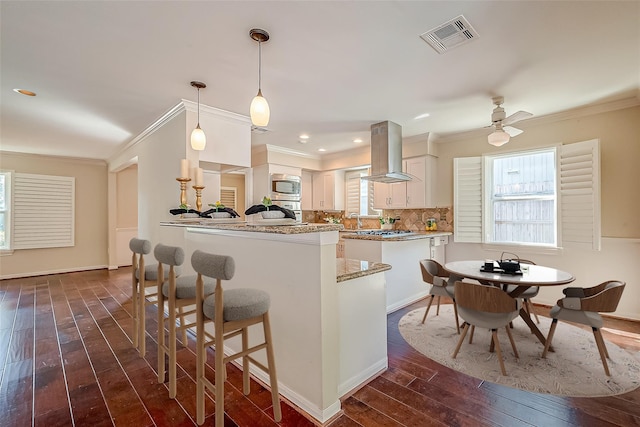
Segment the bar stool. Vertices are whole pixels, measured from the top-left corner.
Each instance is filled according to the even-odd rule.
[[[275,421],[279,423],[282,419],[268,311],[270,304],[269,294],[261,290],[244,288],[223,291],[222,280],[230,280],[235,274],[235,264],[232,257],[211,254],[196,250],[191,257],[192,266],[197,273],[196,303],[197,317],[197,371],[196,375],[197,389],[197,423],[202,426],[204,418],[205,387],[215,394],[215,425],[220,427],[224,426],[224,383],[226,375],[226,363],[242,356],[243,384],[243,394],[248,395],[250,391],[249,368],[250,362],[268,374],[270,382],[273,408]],[[206,347],[215,345],[215,384],[209,381],[205,375]],[[263,323],[264,342],[249,348],[248,326]],[[224,340],[238,335],[242,336],[242,351],[226,356],[224,352]],[[215,279],[216,285],[214,294],[205,298],[203,276]],[[248,355],[262,349],[266,350],[268,368]],[[205,324],[214,321],[214,336],[205,331]]]
[[[146,305],[156,305],[157,301],[157,294],[155,291],[151,293],[147,294],[146,289],[157,285],[158,271],[158,265],[154,263],[146,265],[144,255],[148,255],[151,251],[151,241],[137,238],[132,238],[128,244],[132,252],[132,301],[133,305],[132,312],[132,316],[134,321],[132,337],[133,346],[138,349],[140,356],[143,358],[146,352],[145,329],[146,319],[145,311]],[[168,272],[163,276],[167,279]],[[175,274],[180,275],[179,270]],[[140,274],[141,270],[145,274]],[[152,300],[147,300],[148,296]]]
[[[167,277],[168,279],[158,283],[157,287],[158,305],[158,383],[163,383],[165,375],[165,355],[169,356],[169,395],[172,399],[176,397],[177,387],[177,367],[176,352],[177,330],[182,332],[182,346],[187,347],[187,329],[196,326],[195,318],[191,323],[186,322],[185,317],[196,313],[195,307],[185,312],[182,308],[196,305],[196,275],[176,277],[176,268],[184,262],[184,251],[179,247],[157,244],[154,250],[154,256],[158,262],[157,277]],[[208,279],[204,282],[204,295],[209,295],[213,293],[216,285],[214,280]],[[168,302],[168,318],[164,314],[165,300]],[[165,337],[165,322],[168,322],[168,343]],[[164,264],[169,265],[168,272],[164,271]],[[176,325],[178,317],[180,321],[180,326]]]

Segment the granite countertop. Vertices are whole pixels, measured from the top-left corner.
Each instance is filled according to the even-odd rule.
[[[374,235],[357,235],[355,230],[342,230],[340,233],[340,238],[349,239],[369,240],[378,241],[402,241],[424,239],[436,237],[452,235],[452,232],[438,231],[420,231],[409,234],[397,235],[399,236],[386,237]]]
[[[341,282],[378,273],[392,269],[391,265],[387,264],[353,259],[337,258],[336,261],[336,266],[337,282]]]
[[[228,220],[225,222],[216,222],[212,220],[193,218],[195,219],[186,219],[170,221],[163,221],[159,225],[167,226],[186,227],[212,229],[230,230],[239,231],[268,233],[281,234],[298,234],[322,232],[335,231],[339,231],[343,230],[343,224],[316,224],[294,223],[283,225],[271,225],[255,223],[247,223],[244,221],[236,221]]]

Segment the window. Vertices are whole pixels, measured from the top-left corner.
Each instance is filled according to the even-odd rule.
[[[369,176],[368,169],[360,169],[362,170],[347,171],[345,175],[346,197],[346,204],[345,215],[348,217],[352,215],[359,215],[380,216],[381,211],[373,208],[373,191],[374,186],[372,181],[364,180],[360,177]]]
[[[487,199],[487,211],[485,228],[486,232],[485,241],[492,243],[536,244],[556,246],[557,241],[556,204],[556,150],[554,148],[541,151],[491,156],[484,157],[488,192],[484,195]]]
[[[454,159],[454,241],[466,242],[557,247],[576,247],[600,250],[600,207],[599,140],[562,145],[555,148],[488,156]]]
[[[65,247],[74,245],[75,196],[75,178],[69,177],[41,175],[18,173],[0,172],[0,234],[0,250],[7,251],[21,249]]]
[[[11,247],[10,242],[11,236],[10,232],[11,228],[11,224],[10,220],[11,214],[10,208],[11,204],[10,195],[11,197],[11,172],[0,172],[0,250],[10,250]]]

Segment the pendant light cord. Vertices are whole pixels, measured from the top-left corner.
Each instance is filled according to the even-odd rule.
[[[200,98],[199,91],[200,93],[200,88],[197,88],[198,100],[198,104],[197,121],[197,127],[201,127],[199,125],[199,121],[200,103]]]
[[[261,93],[261,42],[259,42],[259,90]]]

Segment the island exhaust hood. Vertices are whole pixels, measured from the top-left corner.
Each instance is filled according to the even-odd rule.
[[[411,176],[402,172],[402,129],[400,125],[390,121],[383,122],[371,125],[371,175],[366,177],[362,177],[362,179],[378,182],[388,183],[403,182],[411,180]]]

